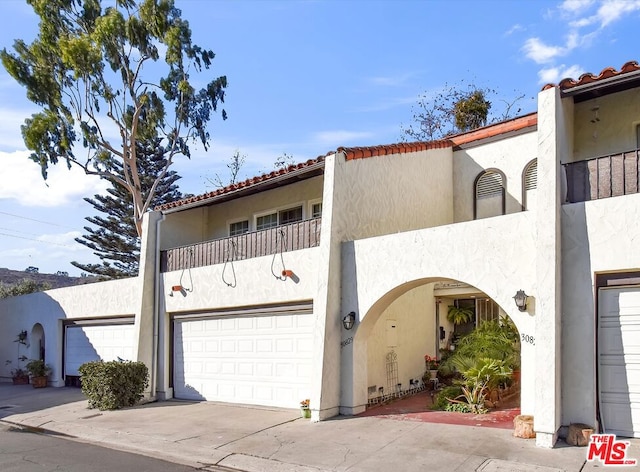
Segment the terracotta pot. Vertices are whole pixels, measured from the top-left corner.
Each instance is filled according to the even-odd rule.
[[[23,376],[19,377],[13,377],[12,379],[13,385],[24,385],[29,384],[29,377],[27,376]]]
[[[47,387],[47,382],[48,378],[46,376],[42,376],[40,377],[33,377],[31,378],[31,382],[33,386],[33,388],[42,388]]]

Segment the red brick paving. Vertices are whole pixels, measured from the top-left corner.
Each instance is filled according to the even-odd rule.
[[[485,414],[461,413],[429,410],[433,400],[429,391],[423,391],[413,396],[391,402],[387,404],[374,406],[358,416],[377,416],[402,421],[417,421],[435,423],[461,425],[508,429],[513,429],[513,419],[520,414],[520,406],[506,405],[503,408],[492,410]],[[519,399],[514,402],[519,404]]]

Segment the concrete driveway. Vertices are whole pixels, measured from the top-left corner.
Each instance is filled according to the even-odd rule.
[[[122,410],[103,412],[88,409],[80,390],[71,388],[34,389],[30,386],[15,386],[0,383],[0,420],[66,436],[73,439],[146,455],[196,467],[216,465],[252,472],[287,471],[386,471],[394,469],[405,471],[532,471],[545,472],[595,470],[599,464],[585,464],[586,449],[558,444],[557,448],[550,450],[536,448],[534,440],[514,439],[511,431],[504,429],[431,423],[373,416],[361,417],[343,417],[316,423],[301,418],[298,410],[266,408],[208,402],[192,402],[172,401],[152,403]],[[631,457],[640,459],[640,441],[632,440]]]

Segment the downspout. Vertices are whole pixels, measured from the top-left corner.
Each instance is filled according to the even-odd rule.
[[[159,332],[159,315],[160,303],[159,299],[160,295],[160,230],[161,223],[166,219],[164,213],[161,213],[161,217],[156,222],[155,242],[154,253],[154,296],[153,319],[153,336],[152,359],[152,366],[150,378],[151,396],[157,399],[158,356]]]

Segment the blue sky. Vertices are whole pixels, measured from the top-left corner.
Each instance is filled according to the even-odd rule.
[[[194,42],[217,53],[210,76],[226,75],[229,83],[225,107],[230,118],[224,122],[216,115],[209,126],[213,141],[211,150],[194,149],[191,160],[179,159],[174,168],[182,177],[179,188],[186,193],[203,193],[214,188],[206,179],[226,175],[225,164],[236,149],[247,158],[241,174],[246,178],[272,169],[276,158],[286,152],[298,162],[325,154],[341,146],[365,146],[399,142],[402,126],[411,123],[412,109],[420,95],[434,95],[446,85],[472,80],[477,86],[495,88],[500,94],[493,107],[522,95],[522,113],[534,111],[536,95],[544,84],[589,72],[598,73],[605,67],[619,68],[628,60],[639,60],[637,32],[640,21],[640,1],[585,0],[547,1],[419,1],[313,0],[257,1],[175,0],[192,27]],[[83,199],[107,188],[103,182],[61,165],[51,171],[47,186],[40,176],[39,167],[29,159],[20,134],[20,124],[38,109],[25,98],[24,90],[0,67],[0,266],[18,270],[35,265],[43,273],[62,271],[80,275],[69,261],[97,262],[97,258],[72,239],[83,234],[84,218],[97,214]],[[0,33],[0,47],[10,49],[16,37],[30,41],[37,31],[37,18],[23,0],[1,0],[0,15],[6,19]]]

